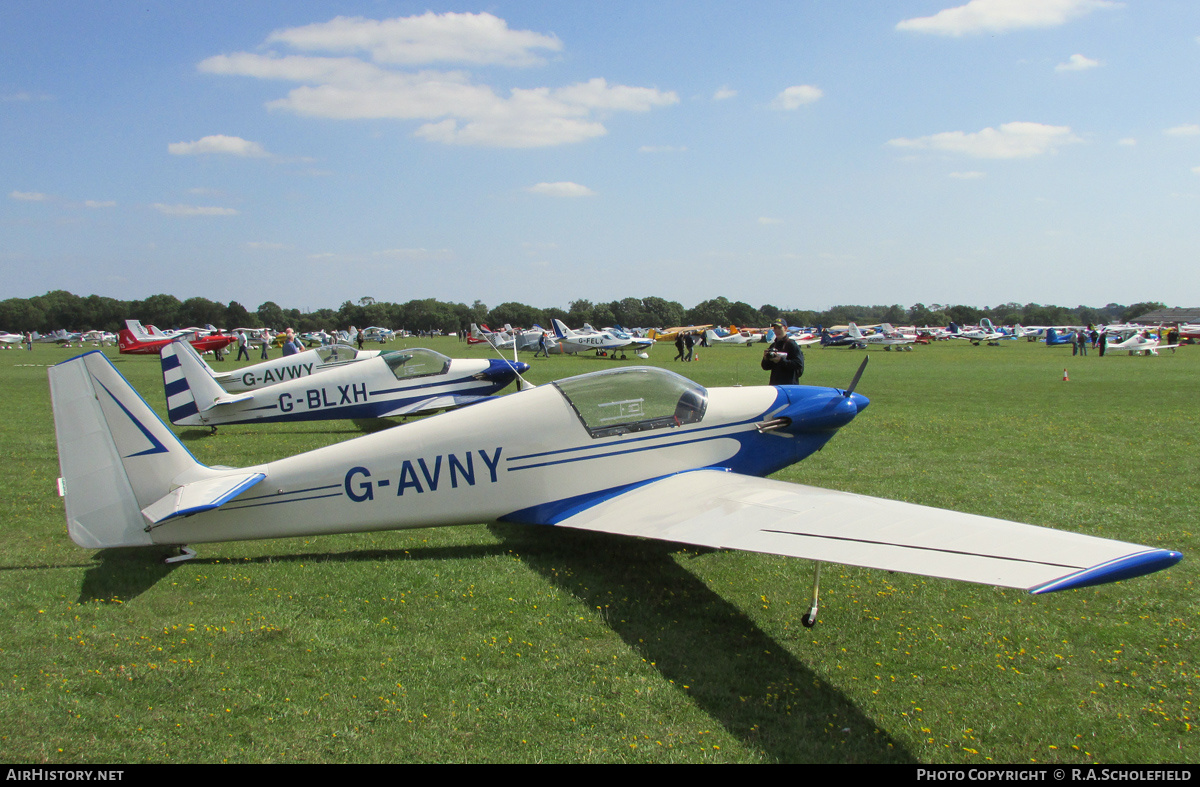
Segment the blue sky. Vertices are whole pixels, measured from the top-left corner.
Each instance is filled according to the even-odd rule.
[[[282,1],[149,3],[6,0],[0,7],[0,255],[4,297],[26,297],[57,289],[129,299],[160,293],[315,309],[369,296],[382,300],[518,301],[540,306],[658,295],[690,306],[715,296],[788,308],[825,308],[839,303],[1088,304],[1158,300],[1173,306],[1200,306],[1200,2],[1078,0],[910,0],[846,2],[427,3]]]

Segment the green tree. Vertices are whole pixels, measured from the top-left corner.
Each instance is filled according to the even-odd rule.
[[[278,331],[285,329],[285,317],[282,309],[278,304],[273,301],[267,301],[259,306],[256,311],[260,324],[273,330]]]

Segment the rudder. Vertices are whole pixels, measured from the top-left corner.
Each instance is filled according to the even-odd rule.
[[[48,370],[68,531],[73,541],[86,549],[152,545],[141,510],[163,497],[186,471],[203,467],[99,350],[60,363]]]

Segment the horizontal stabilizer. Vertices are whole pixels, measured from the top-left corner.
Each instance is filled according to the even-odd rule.
[[[714,470],[701,470],[669,476],[613,496],[599,498],[599,502],[556,523],[561,526],[720,548],[730,548],[1023,589],[1039,593],[1116,581],[1166,568],[1182,559],[1181,553],[975,515]]]
[[[253,391],[251,392],[236,394],[226,394],[217,398],[211,403],[204,407],[200,408],[200,411],[206,411],[214,407],[229,405],[252,400],[256,397]]]
[[[141,510],[143,515],[152,527],[168,520],[217,508],[263,480],[266,476],[262,473],[256,472],[223,476],[192,482],[175,488],[157,501]]]

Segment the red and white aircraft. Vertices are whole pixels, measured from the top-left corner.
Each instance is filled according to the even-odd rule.
[[[153,326],[146,327],[136,320],[126,320],[126,328],[121,330],[118,335],[118,345],[120,354],[149,354],[158,355],[163,347],[174,340]],[[194,336],[188,340],[198,353],[220,350],[237,341],[236,335],[217,333],[202,337]]]

